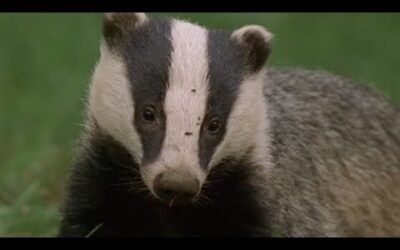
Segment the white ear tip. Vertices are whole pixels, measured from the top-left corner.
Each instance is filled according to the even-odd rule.
[[[135,13],[137,17],[139,23],[141,23],[147,20],[147,17],[145,13],[139,12],[137,13]]]
[[[106,20],[111,21],[113,19],[113,15],[116,13],[104,13],[104,17]]]
[[[247,25],[237,30],[232,33],[232,38],[234,38],[240,41],[241,40],[242,40],[245,34],[247,34],[256,33],[261,35],[265,41],[266,42],[268,42],[272,40],[273,36],[273,34],[265,28],[259,25]]]
[[[108,13],[104,13],[104,18],[109,21],[112,21],[116,15],[117,16],[120,15],[120,16],[124,15],[128,16],[130,15],[135,17],[138,23],[141,23],[147,20],[147,18],[146,14],[141,12],[133,13],[122,13],[106,12]]]

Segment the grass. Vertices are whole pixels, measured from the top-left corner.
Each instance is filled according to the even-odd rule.
[[[101,14],[11,14],[1,13],[0,18],[0,29],[2,33],[0,46],[0,236],[55,236],[59,222],[58,207],[71,158],[75,141],[81,129],[85,96],[88,82],[98,56],[98,44],[101,34]],[[400,101],[400,85],[398,73],[400,62],[400,28],[400,14],[360,14],[252,13],[221,14],[189,13],[166,13],[162,14],[188,19],[207,26],[231,31],[245,24],[259,24],[264,25],[275,34],[273,52],[268,64],[278,66],[301,66],[313,69],[323,69],[349,77],[359,82],[373,85],[395,101]]]

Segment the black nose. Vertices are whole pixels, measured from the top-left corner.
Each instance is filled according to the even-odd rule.
[[[199,182],[197,178],[190,174],[185,172],[173,170],[169,170],[164,172],[157,175],[154,181],[154,188],[155,192],[160,199],[165,202],[170,206],[172,206],[175,204],[184,204],[189,202],[193,200],[198,194],[200,190]]]

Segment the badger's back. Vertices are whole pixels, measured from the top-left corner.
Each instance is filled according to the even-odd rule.
[[[275,165],[270,179],[266,184],[269,194],[269,206],[272,213],[270,220],[277,233],[294,236],[305,235],[360,235],[381,236],[400,235],[400,109],[381,95],[367,87],[351,83],[347,80],[329,73],[295,69],[270,69],[267,74],[265,90],[271,126],[272,158]]]

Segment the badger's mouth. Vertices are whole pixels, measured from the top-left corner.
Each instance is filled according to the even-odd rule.
[[[189,174],[188,172],[184,172],[175,170],[167,170],[160,173],[154,178],[153,185],[153,189],[156,196],[160,200],[169,207],[180,205],[185,205],[194,202],[198,196],[201,188],[200,184],[200,180],[193,175]]]

